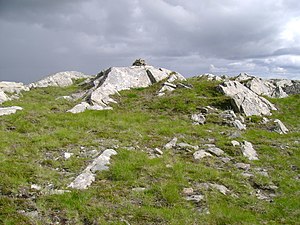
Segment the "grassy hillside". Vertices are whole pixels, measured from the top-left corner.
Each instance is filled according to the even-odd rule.
[[[192,89],[178,89],[161,97],[156,96],[161,84],[156,84],[148,88],[142,88],[121,92],[121,96],[114,97],[118,102],[112,111],[88,111],[78,114],[65,113],[76,103],[62,99],[55,100],[58,96],[68,95],[83,88],[77,85],[65,88],[42,88],[23,93],[22,98],[3,104],[7,106],[18,105],[25,109],[13,115],[0,117],[0,224],[201,224],[300,224],[300,185],[299,181],[300,155],[300,96],[297,95],[282,99],[269,99],[280,109],[269,118],[279,118],[290,130],[289,134],[281,135],[271,131],[267,125],[262,125],[259,117],[246,118],[247,130],[241,131],[224,124],[217,114],[207,114],[207,122],[203,125],[192,125],[191,114],[199,111],[201,107],[209,105],[222,110],[230,109],[229,99],[216,91],[217,83],[198,78],[192,78],[185,82],[192,85]],[[68,190],[67,186],[92,160],[107,148],[114,148],[119,154],[112,157],[112,162],[108,171],[98,173],[95,182],[86,190],[75,190],[62,194],[52,194],[52,190]],[[209,157],[196,162],[193,158],[194,149],[188,151],[176,149],[164,150],[163,146],[176,136],[178,141],[201,147],[205,144],[212,143],[223,150],[230,161],[225,164],[219,157]],[[260,161],[247,161],[238,147],[232,147],[231,140],[251,142],[258,153]],[[271,201],[262,200],[257,198],[255,191],[259,189],[268,192],[273,192],[267,188],[272,185],[278,187]],[[193,188],[195,193],[203,195],[204,199],[199,202],[187,201],[183,188]],[[234,164],[239,162],[250,163],[253,177],[245,177]],[[202,183],[212,183],[226,186],[231,191],[226,196],[213,188],[202,188]],[[161,149],[164,153],[159,157],[151,157],[155,148]],[[62,156],[65,152],[74,153],[68,160]],[[31,188],[36,184],[42,189]],[[267,177],[261,171],[267,172]]]

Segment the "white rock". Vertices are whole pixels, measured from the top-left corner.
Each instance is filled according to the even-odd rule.
[[[200,151],[196,151],[193,155],[194,159],[196,160],[200,160],[206,157],[211,157],[213,156],[209,153],[203,150],[198,150]]]
[[[248,158],[250,160],[258,160],[258,157],[256,152],[253,147],[251,143],[247,141],[243,141],[245,142],[241,145],[241,150],[244,156]]]
[[[154,149],[155,153],[156,153],[160,155],[163,155],[163,151],[158,148],[156,148]]]
[[[239,169],[245,170],[248,171],[250,169],[251,165],[250,164],[240,163],[236,163],[235,166]]]
[[[192,201],[197,203],[203,200],[204,198],[204,196],[202,195],[190,195],[192,196],[187,196],[184,198],[188,201]]]
[[[234,127],[235,127],[240,130],[246,130],[246,125],[242,123],[242,122],[238,120],[234,120],[232,123]]]
[[[224,195],[228,195],[226,194],[230,192],[228,188],[223,185],[215,184],[210,184],[212,183],[208,184],[213,188],[216,189]]]
[[[238,141],[232,140],[231,143],[233,146],[240,146],[240,143]]]
[[[135,187],[137,188],[132,188],[132,191],[137,192],[143,192],[147,189],[143,187]]]
[[[274,122],[275,124],[276,122],[276,126],[275,131],[279,133],[280,134],[287,134],[289,131],[286,127],[279,119],[275,119]]]
[[[158,95],[161,96],[165,94],[167,92],[171,92],[175,90],[177,86],[176,85],[171,83],[165,82],[162,87],[159,91]]]
[[[166,149],[171,149],[175,147],[178,139],[175,137],[163,147]]]
[[[12,82],[3,81],[1,82],[0,83],[0,90],[2,90],[4,92],[9,93],[13,93],[20,94],[21,91],[29,91],[29,88],[22,83]]]
[[[206,119],[204,115],[200,113],[201,114],[192,114],[191,118],[194,122],[194,124],[199,124],[203,125],[205,123]]]
[[[179,143],[175,146],[180,149],[186,150],[190,149],[197,150],[199,149],[199,146],[195,146],[185,143]]]
[[[210,147],[206,150],[209,152],[217,156],[220,156],[224,154],[224,151],[219,148],[218,148],[214,146],[215,147]]]
[[[8,115],[13,114],[17,112],[17,110],[21,110],[24,108],[17,106],[13,106],[9,107],[1,107],[0,110],[0,116],[4,115]]]
[[[101,105],[105,106],[110,103],[115,103],[115,101],[109,96],[117,93],[122,90],[127,90],[132,88],[147,87],[151,85],[156,82],[160,81],[169,77],[173,72],[169,70],[160,68],[160,70],[152,66],[134,66],[130,67],[113,67],[107,70],[100,72],[97,76],[95,80],[98,85],[92,92],[89,97],[93,104]],[[186,79],[183,76],[177,73],[176,76],[182,79]]]
[[[76,189],[85,189],[92,184],[95,180],[95,172],[98,171],[108,170],[108,166],[110,163],[110,159],[112,155],[116,155],[117,153],[115,150],[111,149],[107,149],[98,157],[90,164],[89,164],[83,172],[78,176],[75,179],[68,187]]]
[[[39,191],[42,190],[42,187],[38,185],[34,184],[32,184],[31,186],[31,190],[32,189]]]
[[[1,104],[6,101],[9,101],[10,100],[8,96],[1,90],[0,91],[0,104]]]
[[[264,98],[259,96],[255,93],[240,83],[236,81],[227,81],[220,85],[219,84],[219,88],[221,92],[228,96],[232,98],[232,106],[235,110],[235,111],[243,113],[247,116],[258,115],[271,115],[271,110],[277,110],[274,105]]]
[[[183,188],[183,194],[185,194],[189,195],[193,194],[194,191],[193,188]]]
[[[64,155],[64,159],[66,159],[66,160],[70,158],[74,153],[65,152]]]
[[[72,85],[74,83],[73,80],[82,79],[82,78],[86,79],[87,78],[91,78],[91,76],[86,75],[80,72],[74,71],[64,71],[66,72],[61,72],[50,75],[41,80],[38,81],[30,84],[29,85],[30,88],[45,87],[52,86],[64,87]]]

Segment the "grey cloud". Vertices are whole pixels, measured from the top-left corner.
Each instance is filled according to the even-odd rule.
[[[14,0],[6,1],[0,0],[0,27],[1,31],[0,42],[1,51],[0,56],[0,79],[13,79],[28,82],[50,73],[61,70],[74,69],[88,73],[95,73],[109,66],[118,65],[128,65],[137,57],[145,57],[150,63],[175,70],[187,75],[192,75],[207,72],[225,73],[232,74],[242,72],[259,73],[264,76],[273,73],[285,71],[295,74],[299,73],[300,69],[295,56],[299,55],[300,43],[300,36],[292,42],[285,40],[281,35],[286,25],[291,19],[299,17],[300,7],[296,0],[259,0],[247,1],[229,0],[205,1],[163,0],[118,0],[114,1],[96,0],[54,0],[50,1],[34,0]],[[285,56],[285,61],[291,63],[284,63],[281,56]]]

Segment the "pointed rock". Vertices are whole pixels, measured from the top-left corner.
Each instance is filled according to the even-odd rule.
[[[275,119],[274,122],[276,125],[275,129],[274,129],[277,133],[282,134],[287,134],[289,131],[286,127],[279,119]]]
[[[253,147],[251,143],[247,141],[243,141],[245,142],[241,145],[241,150],[244,156],[248,158],[250,160],[258,160],[258,157],[256,152]]]

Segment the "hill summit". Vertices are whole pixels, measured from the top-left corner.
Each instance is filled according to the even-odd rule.
[[[300,216],[299,210],[300,126],[299,122],[300,108],[299,81],[282,79],[264,79],[244,73],[234,77],[205,74],[187,78],[172,70],[150,66],[143,59],[138,59],[129,67],[110,67],[94,75],[88,75],[74,71],[59,72],[28,85],[12,82],[0,82],[0,175],[0,224],[298,224]]]

